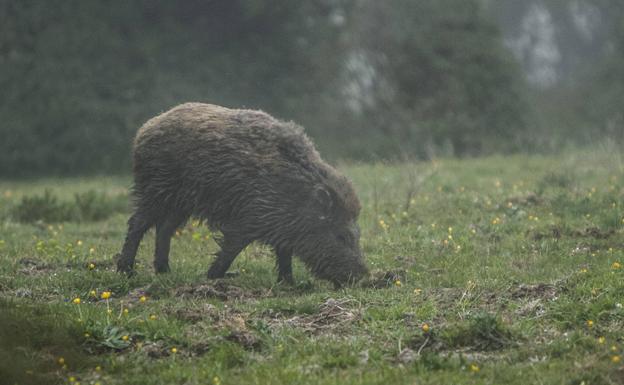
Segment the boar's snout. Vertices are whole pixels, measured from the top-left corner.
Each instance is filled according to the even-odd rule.
[[[353,259],[346,265],[336,267],[330,280],[334,285],[337,288],[356,283],[367,276],[369,275],[369,271],[362,257],[360,256]]]

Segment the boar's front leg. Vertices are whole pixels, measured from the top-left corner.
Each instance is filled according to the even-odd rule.
[[[290,250],[282,248],[276,248],[277,263],[278,277],[278,282],[284,282],[291,285],[294,285],[294,281],[292,273],[292,253]]]
[[[235,236],[229,236],[224,233],[222,238],[219,242],[221,250],[214,255],[216,255],[216,259],[211,266],[206,276],[211,279],[224,277],[226,272],[235,258],[250,242]]]

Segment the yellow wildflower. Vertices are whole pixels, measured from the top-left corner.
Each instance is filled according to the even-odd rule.
[[[418,288],[417,288],[413,290],[414,294],[419,295],[422,293],[422,289]]]
[[[65,364],[65,360],[64,357],[59,357],[57,362],[58,362],[59,365],[63,365]]]
[[[606,340],[604,336],[600,336],[598,339],[598,343],[600,344],[604,344]]]
[[[77,298],[74,298],[72,302],[75,304],[79,304],[81,303],[81,299],[79,297],[75,297]]]
[[[146,296],[141,296],[139,299],[140,302],[146,302],[147,299]]]
[[[149,317],[150,320],[156,320],[157,318],[158,317],[154,314],[151,314]]]
[[[471,372],[475,372],[473,373],[479,372],[480,369],[478,365],[476,364],[471,364],[469,368]]]
[[[91,290],[89,294],[89,295],[93,297],[97,297],[97,292],[95,290]]]
[[[616,261],[617,262],[613,262],[612,266],[611,264],[612,269],[621,269],[622,266],[621,263],[620,263]]]
[[[83,242],[81,240],[77,240],[79,241],[76,241],[77,246],[82,246]]]
[[[88,267],[89,269],[90,270],[96,269],[94,268],[96,267],[94,263],[89,263]]]
[[[129,336],[128,335],[124,335],[123,337],[122,335],[122,339],[123,341],[127,341],[129,340]]]
[[[621,359],[619,355],[614,355],[611,357],[611,361],[614,363],[619,363]]]
[[[394,284],[396,285],[394,286],[400,287],[402,286],[402,282],[401,281],[397,279],[398,280],[395,280]]]
[[[586,324],[588,328],[592,328],[594,325],[594,321],[592,320],[588,320],[587,319]]]
[[[214,376],[212,380],[213,385],[220,385],[221,383],[220,378],[218,376]]]
[[[109,291],[105,291],[101,293],[101,298],[104,299],[109,299],[111,295],[111,292]]]
[[[178,352],[177,348],[173,347],[171,349],[171,353],[176,354]]]
[[[421,328],[423,331],[424,332],[426,333],[430,331],[430,326],[426,323],[424,323]]]

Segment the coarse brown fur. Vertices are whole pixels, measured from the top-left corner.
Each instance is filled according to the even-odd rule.
[[[162,273],[169,270],[168,258],[171,235],[192,216],[202,219],[213,229],[221,232],[220,250],[208,273],[209,278],[223,277],[233,260],[250,242],[258,241],[272,246],[276,253],[279,279],[292,282],[292,255],[298,256],[317,277],[329,280],[337,285],[360,278],[367,273],[359,246],[359,230],[357,224],[360,204],[350,181],[322,160],[302,128],[290,122],[282,122],[261,111],[231,109],[209,104],[185,103],[151,119],[140,128],[135,139],[133,157],[135,211],[128,222],[128,233],[121,253],[117,258],[118,271],[129,272],[133,270],[136,251],[143,235],[149,228],[156,226],[155,270]]]

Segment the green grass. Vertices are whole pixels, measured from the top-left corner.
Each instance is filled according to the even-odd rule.
[[[601,384],[624,383],[624,365],[615,358],[624,356],[624,268],[618,268],[624,261],[624,162],[620,152],[608,150],[547,157],[521,156],[402,164],[344,165],[340,168],[351,177],[363,202],[361,243],[374,277],[356,286],[336,291],[327,283],[313,279],[300,263],[295,264],[296,287],[277,285],[273,254],[267,247],[252,244],[235,260],[230,278],[210,282],[204,275],[217,248],[210,230],[189,222],[172,241],[171,274],[155,276],[151,267],[154,236],[148,233],[138,253],[138,275],[129,279],[115,272],[111,261],[124,239],[127,210],[118,202],[127,194],[130,178],[104,178],[0,182],[0,377],[9,383],[68,383],[71,376],[82,384],[377,384],[507,383]],[[54,205],[65,207],[78,204],[75,196],[95,196],[87,210],[107,219],[95,221],[76,215],[73,222],[51,223],[45,220],[17,221],[24,201],[46,206],[45,200],[24,199],[43,196],[47,188],[56,198]],[[109,301],[99,298],[104,290],[113,292]],[[101,216],[102,207],[112,209]],[[57,362],[63,356],[66,368]]]

